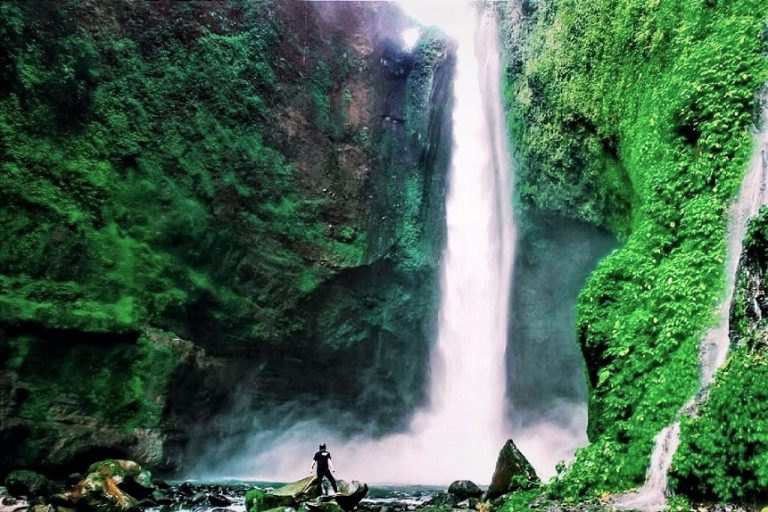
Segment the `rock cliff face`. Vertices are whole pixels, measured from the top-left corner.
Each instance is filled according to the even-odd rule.
[[[452,47],[437,33],[425,32],[414,49],[404,49],[398,33],[412,24],[393,5],[349,2],[120,2],[108,11],[97,2],[4,3],[0,8],[0,153],[3,239],[0,243],[0,330],[3,364],[1,445],[14,447],[0,467],[54,467],[67,471],[99,457],[126,457],[173,471],[182,464],[192,435],[210,438],[237,433],[217,420],[237,406],[246,413],[291,402],[306,407],[322,398],[329,414],[346,411],[351,429],[363,420],[391,429],[419,402],[436,308],[437,269],[444,228],[443,204],[450,131],[450,84],[453,67]]]

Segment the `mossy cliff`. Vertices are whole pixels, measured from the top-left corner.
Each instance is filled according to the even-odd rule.
[[[176,467],[193,430],[233,406],[238,383],[249,382],[248,395],[236,397],[248,407],[322,397],[332,409],[351,407],[386,430],[418,403],[433,322],[439,250],[441,246],[452,52],[440,35],[427,32],[412,52],[402,50],[398,33],[410,23],[393,6],[367,3],[233,2],[114,2],[107,8],[97,2],[3,2],[0,9],[0,217],[4,235],[0,243],[0,321],[3,360],[1,445],[14,448],[2,462],[13,466],[68,465],[90,446],[101,455],[129,455],[142,461]],[[67,425],[72,419],[84,433],[80,443]],[[94,440],[97,422],[110,434]],[[138,435],[152,441],[132,442]]]
[[[704,405],[694,418],[685,418],[681,432],[681,445],[674,460],[672,476],[676,490],[700,500],[751,501],[764,502],[768,494],[768,422],[766,418],[768,399],[768,328],[766,321],[768,312],[766,271],[768,267],[768,211],[764,207],[759,216],[751,221],[744,243],[731,310],[730,325],[731,353],[721,369]]]
[[[622,240],[622,246],[600,262],[581,293],[578,306],[577,335],[587,363],[589,390],[589,444],[549,488],[555,495],[574,498],[624,490],[642,484],[655,436],[698,389],[698,346],[706,327],[711,325],[724,282],[726,210],[739,185],[752,152],[757,93],[768,78],[764,31],[766,0],[625,1],[523,0],[498,5],[507,67],[505,91],[509,128],[520,167],[517,188],[522,215],[554,214],[608,227]],[[716,483],[711,469],[724,479],[735,476],[733,468],[692,463],[689,455],[682,456],[680,491],[728,497],[734,483]],[[742,347],[718,380],[732,395],[753,392],[761,378],[759,359]],[[739,460],[739,471],[753,471],[748,462],[763,445],[740,442],[741,430],[719,431],[718,443],[744,446],[744,453],[713,450]],[[763,422],[751,407],[728,411],[741,416],[733,421],[761,432]],[[756,472],[757,488],[744,488],[744,494],[766,494],[765,476]],[[725,411],[715,389],[709,418]]]

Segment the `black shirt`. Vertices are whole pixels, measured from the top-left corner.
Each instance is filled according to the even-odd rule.
[[[319,451],[314,455],[314,459],[317,463],[317,469],[318,473],[327,472],[329,468],[329,461],[331,457],[330,453],[326,451]]]

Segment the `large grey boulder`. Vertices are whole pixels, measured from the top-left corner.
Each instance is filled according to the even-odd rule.
[[[513,441],[509,439],[500,452],[490,486],[486,495],[486,499],[491,500],[505,494],[519,490],[532,488],[540,484],[540,480],[532,466],[522,453],[518,450]]]

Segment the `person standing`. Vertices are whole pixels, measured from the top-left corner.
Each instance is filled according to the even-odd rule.
[[[319,445],[319,450],[315,453],[310,471],[312,471],[316,468],[317,479],[322,491],[322,486],[323,478],[325,477],[330,481],[334,494],[338,493],[336,482],[332,474],[335,470],[331,461],[331,454],[327,451],[325,443]]]

